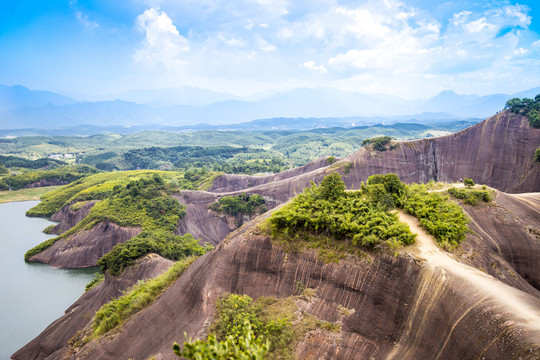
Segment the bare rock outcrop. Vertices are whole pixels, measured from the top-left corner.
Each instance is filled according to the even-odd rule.
[[[51,217],[50,221],[56,221],[60,224],[55,225],[51,233],[60,234],[70,229],[80,222],[84,218],[90,213],[91,208],[95,205],[96,201],[87,201],[83,206],[74,211],[70,205],[65,206]]]
[[[213,191],[218,192],[244,189],[272,197],[280,201],[285,201],[301,191],[313,181],[320,182],[325,175],[333,171],[341,171],[343,179],[349,188],[357,188],[373,174],[396,173],[405,183],[435,181],[454,182],[462,178],[472,178],[476,183],[485,184],[505,192],[514,193],[540,191],[540,163],[533,161],[534,152],[540,145],[540,129],[531,128],[526,117],[507,112],[503,112],[457,133],[434,138],[398,142],[396,147],[383,152],[363,148],[332,165],[326,165],[322,158],[318,163],[319,167],[307,168],[297,174],[283,178],[278,174],[269,182],[254,186],[255,177],[243,176],[240,182],[237,177],[229,176],[215,181],[230,181],[233,185],[229,187],[222,185],[216,186]]]
[[[106,274],[104,281],[85,293],[70,307],[66,310],[64,315],[50,325],[36,338],[12,355],[12,359],[19,359],[23,360],[32,359],[62,359],[62,354],[66,349],[66,345],[72,336],[89,324],[92,317],[101,306],[115,297],[121,295],[122,291],[135,284],[140,280],[152,278],[162,273],[172,265],[171,261],[162,258],[154,254],[150,254],[136,262],[136,264],[128,268],[121,276],[117,277]]]
[[[482,206],[474,206],[464,205],[464,209],[471,220],[470,227],[473,233],[468,236],[468,241],[462,245],[461,261],[472,264],[493,276],[508,284],[534,295],[540,297],[540,193],[530,194],[519,194],[513,195],[497,192],[495,203]]]
[[[124,242],[142,232],[140,228],[131,228],[123,227],[107,221],[96,224],[90,230],[83,230],[65,238],[56,241],[52,246],[41,252],[31,257],[30,261],[40,262],[48,264],[52,266],[63,268],[80,268],[97,266],[97,261],[117,244]]]
[[[400,143],[397,148],[383,152],[370,152],[364,148],[348,157],[343,161],[351,161],[354,168],[346,178],[348,183],[357,185],[371,174],[394,172],[406,183],[432,181],[454,182],[462,178],[471,178],[477,183],[485,184],[502,191],[513,193],[540,190],[540,164],[533,162],[534,151],[540,144],[540,129],[530,128],[527,118],[507,112],[501,112],[493,117],[457,133],[445,136]]]
[[[328,166],[328,157],[322,157],[297,168],[289,169],[279,173],[270,175],[260,176],[241,175],[233,174],[225,174],[217,178],[213,183],[209,191],[212,192],[236,192],[245,189],[273,182],[291,178],[323,168]]]

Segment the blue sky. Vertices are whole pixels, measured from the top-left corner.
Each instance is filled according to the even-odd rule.
[[[44,89],[70,94],[107,94],[142,88],[162,88],[189,85],[242,95],[263,91],[301,87],[330,87],[365,93],[384,93],[409,98],[429,97],[448,89],[464,94],[513,93],[540,85],[540,6],[537,1],[483,1],[375,0],[371,1],[325,0],[229,0],[118,0],[0,0],[0,84],[21,84],[33,89]]]

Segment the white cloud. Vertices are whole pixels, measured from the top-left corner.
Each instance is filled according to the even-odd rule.
[[[143,47],[136,51],[135,56],[136,61],[152,65],[160,63],[168,67],[176,66],[183,63],[180,54],[190,51],[190,41],[183,37],[179,32],[169,16],[164,12],[154,8],[147,10],[136,18],[136,26],[140,31],[145,33],[145,38],[143,42]]]
[[[527,7],[519,5],[501,5],[478,2],[471,4],[464,2],[462,7],[443,18],[437,13],[437,18],[427,10],[410,6],[405,2],[390,0],[364,0],[359,2],[331,0],[290,1],[286,0],[241,0],[237,2],[223,2],[216,0],[177,2],[170,0],[160,0],[159,4],[167,13],[154,7],[138,17],[139,29],[146,33],[144,45],[137,53],[137,59],[157,63],[179,64],[181,60],[188,61],[183,74],[225,82],[228,77],[235,84],[239,82],[274,84],[279,87],[284,83],[296,83],[302,86],[340,86],[353,90],[395,93],[409,89],[408,94],[451,88],[457,91],[480,84],[485,88],[503,86],[505,81],[537,62],[540,46],[538,35],[527,29],[532,21]],[[171,19],[189,29],[189,41],[179,33]],[[531,78],[540,80],[540,71],[535,71]],[[325,76],[313,76],[314,72]]]
[[[517,20],[515,24],[523,27],[527,26],[531,24],[531,16],[527,15],[528,9],[526,6],[520,5],[508,5],[497,11],[497,13],[506,15],[506,17],[514,18]]]
[[[70,8],[74,10],[75,12],[75,16],[78,22],[84,26],[87,30],[93,30],[99,27],[99,24],[95,21],[91,21],[88,16],[81,11],[77,9],[78,5],[78,4],[77,0],[70,0],[69,3]]]
[[[325,74],[327,71],[326,67],[323,65],[322,64],[317,66],[314,61],[308,61],[301,64],[300,63],[300,67],[305,68],[312,71],[320,72],[321,74]]]
[[[76,17],[78,22],[85,26],[88,30],[92,30],[99,27],[99,25],[97,22],[89,20],[88,16],[84,14],[80,11],[76,11]]]
[[[234,47],[243,47],[246,45],[245,44],[242,40],[230,37],[230,38],[225,36],[222,34],[218,34],[218,38],[224,43],[229,46]]]
[[[265,52],[268,52],[273,51],[277,49],[275,45],[271,44],[267,41],[261,37],[258,37],[256,41],[257,41],[257,44],[258,48]]]
[[[287,5],[287,0],[248,0],[248,2],[254,2],[265,9],[267,11],[268,11],[274,15],[280,16],[288,14]]]

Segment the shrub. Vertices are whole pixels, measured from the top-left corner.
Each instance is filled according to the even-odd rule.
[[[199,340],[193,341],[190,339],[185,342],[181,350],[179,344],[174,343],[173,348],[174,353],[178,356],[187,359],[192,359],[196,360],[203,359],[228,360],[230,359],[247,360],[264,360],[270,346],[269,341],[263,342],[262,337],[256,337],[253,332],[250,323],[246,322],[244,331],[240,337],[235,340],[232,335],[222,341],[218,341],[212,333],[206,340]]]
[[[382,197],[386,195],[391,199],[391,195],[386,192],[384,185],[380,184],[375,184],[364,186],[362,191],[346,192],[344,184],[337,173],[325,177],[320,186],[313,185],[295,198],[287,205],[274,212],[269,220],[271,233],[274,239],[281,239],[286,242],[292,243],[302,239],[314,243],[328,239],[333,242],[350,241],[355,247],[373,247],[381,242],[395,241],[401,244],[412,244],[415,238],[406,225],[399,222],[396,215],[388,212],[388,207],[382,206],[380,202]]]
[[[262,207],[265,202],[264,198],[260,195],[256,194],[249,195],[245,193],[241,194],[236,196],[226,196],[221,198],[216,202],[210,205],[209,204],[209,208],[217,212],[225,213],[230,215],[234,215],[241,214],[251,215],[258,211],[262,213],[265,208]]]
[[[382,137],[378,137],[367,139],[362,142],[362,146],[373,144],[373,148],[378,151],[385,151],[387,150],[386,145],[388,145],[392,139],[390,136],[380,136]]]
[[[441,243],[447,243],[451,245],[457,245],[465,238],[465,234],[469,231],[467,227],[468,221],[460,206],[449,201],[446,195],[436,192],[428,192],[424,185],[410,185],[404,199],[403,209],[409,213],[417,217],[424,229],[434,236],[437,241]]]
[[[476,205],[480,202],[488,202],[492,201],[492,197],[491,192],[485,189],[481,190],[465,189],[450,188],[447,192],[455,198],[463,200],[467,204],[472,205]]]
[[[125,267],[133,264],[135,260],[149,253],[155,253],[167,259],[176,261],[189,256],[199,256],[214,248],[208,244],[203,247],[199,243],[190,233],[183,236],[177,236],[171,233],[164,231],[145,231],[137,236],[123,243],[118,244],[108,253],[98,260],[98,264],[103,272],[107,270],[113,275],[117,275],[123,271]]]
[[[540,147],[536,149],[534,156],[534,161],[539,162],[540,162]]]
[[[471,179],[466,178],[463,180],[463,184],[467,187],[471,187],[475,186],[475,184],[473,180]]]

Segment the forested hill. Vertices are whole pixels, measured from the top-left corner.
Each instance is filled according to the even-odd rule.
[[[35,159],[53,156],[60,157],[64,161],[74,161],[91,165],[103,170],[156,169],[186,169],[191,162],[194,167],[206,166],[218,171],[238,173],[276,172],[290,167],[299,166],[323,156],[344,157],[359,149],[365,139],[384,135],[399,139],[414,139],[437,136],[451,133],[473,125],[474,121],[458,121],[428,125],[409,123],[386,125],[360,126],[351,128],[321,128],[304,131],[278,130],[268,131],[230,131],[204,130],[188,132],[151,131],[129,134],[104,134],[88,136],[29,136],[4,138],[0,139],[0,155],[12,155],[29,159]],[[219,162],[223,167],[215,167]]]

